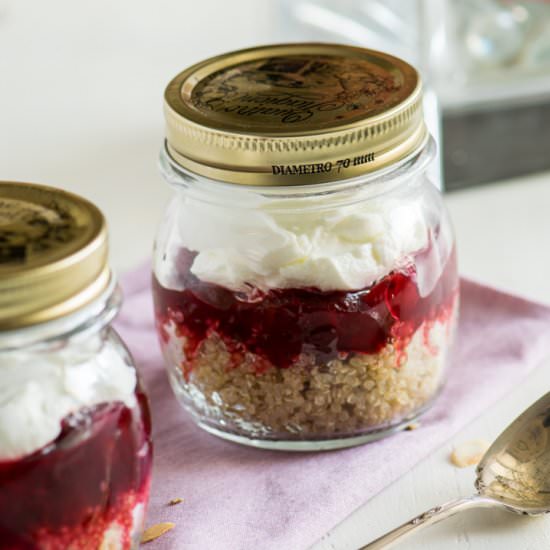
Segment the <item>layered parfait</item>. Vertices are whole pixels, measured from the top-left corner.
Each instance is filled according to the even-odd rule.
[[[249,206],[252,193],[232,190],[232,207],[222,198],[219,205],[189,194],[175,198],[158,241],[153,282],[158,333],[176,394],[204,427],[222,435],[264,440],[328,440],[372,434],[405,423],[425,409],[440,389],[457,308],[458,282],[453,239],[446,219],[432,224],[424,195],[355,200],[338,207],[321,198],[307,208],[257,199]]]
[[[104,344],[93,338],[80,344],[37,352],[1,352],[0,369],[4,382],[0,392],[0,550],[127,550],[138,547],[150,485],[151,463],[150,421],[146,397],[139,388],[134,368],[122,356],[118,341]]]

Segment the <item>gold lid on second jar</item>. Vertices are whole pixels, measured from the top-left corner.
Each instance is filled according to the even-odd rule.
[[[233,52],[203,61],[178,74],[165,89],[165,107],[168,153],[177,164],[192,172],[209,178],[238,184],[279,186],[318,183],[347,179],[378,170],[418,153],[426,143],[428,136],[422,113],[422,85],[417,71],[403,60],[381,52],[343,45],[306,43],[266,46]]]
[[[112,282],[112,277],[108,262],[108,248],[106,223],[102,214],[94,205],[79,196],[47,186],[13,182],[0,182],[0,331],[18,329],[57,319],[75,312],[91,303],[108,290]]]

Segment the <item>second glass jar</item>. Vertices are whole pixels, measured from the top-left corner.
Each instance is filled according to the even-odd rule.
[[[131,355],[110,324],[121,306],[121,295],[109,265],[106,220],[95,206],[79,196],[46,186],[13,182],[0,183],[0,550],[133,550],[139,547],[149,496],[152,467],[152,447],[149,405]]]

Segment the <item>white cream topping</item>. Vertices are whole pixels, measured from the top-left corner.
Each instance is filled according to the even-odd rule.
[[[162,236],[170,246],[164,260],[157,261],[157,275],[163,284],[172,287],[177,284],[175,274],[178,268],[173,264],[179,248],[184,247],[198,253],[191,267],[191,272],[201,279],[235,290],[246,291],[250,286],[264,290],[275,288],[314,287],[323,290],[351,290],[364,288],[408,260],[411,254],[428,246],[428,232],[421,199],[378,198],[332,208],[328,199],[309,200],[306,208],[288,212],[289,202],[277,204],[241,191],[232,191],[231,204],[235,205],[235,194],[240,192],[242,208],[199,200],[192,197],[178,197],[167,214],[176,219],[168,233]]]
[[[121,401],[129,407],[135,406],[136,372],[110,344],[100,346],[93,340],[83,343],[77,349],[73,346],[41,353],[31,353],[22,351],[10,352],[0,352],[0,376],[2,380],[0,387],[0,460],[14,459],[36,451],[54,440],[61,433],[61,422],[65,417],[82,409],[106,402]]]

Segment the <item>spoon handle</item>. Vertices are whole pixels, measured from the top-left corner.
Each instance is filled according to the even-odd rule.
[[[433,508],[412,519],[406,523],[387,533],[381,537],[362,547],[358,550],[379,550],[388,548],[401,540],[413,532],[434,524],[465,510],[477,507],[489,507],[498,505],[493,500],[479,495],[474,495],[470,497],[454,500]]]

